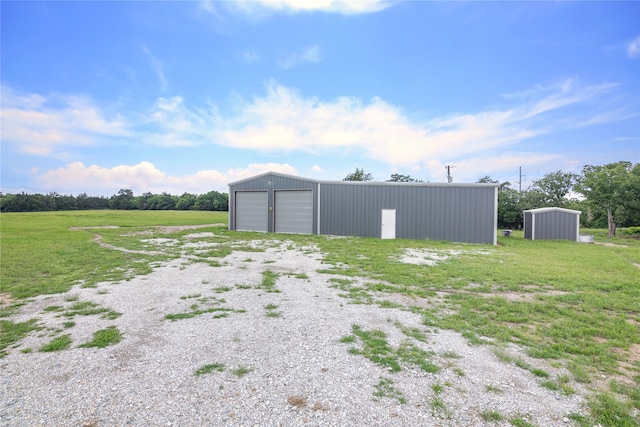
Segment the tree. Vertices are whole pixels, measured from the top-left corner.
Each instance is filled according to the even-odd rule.
[[[109,208],[114,209],[128,210],[134,208],[134,196],[132,190],[128,189],[120,189],[117,195],[112,196],[109,202]]]
[[[607,215],[608,233],[610,239],[616,232],[616,211],[621,208],[633,208],[633,204],[630,200],[639,186],[640,172],[636,173],[636,168],[627,160],[600,166],[585,165],[575,187],[576,191],[584,195],[589,203],[605,210]]]
[[[534,180],[529,190],[538,193],[540,202],[543,205],[557,207],[562,207],[567,204],[568,200],[566,197],[572,191],[578,175],[570,173],[565,173],[559,170],[558,171],[545,174],[542,179]]]
[[[404,175],[395,173],[391,175],[391,179],[387,180],[387,182],[424,182],[421,180],[412,178],[410,175]]]
[[[356,168],[355,171],[347,175],[343,180],[344,181],[372,181],[373,177],[371,173],[367,173],[362,169]]]

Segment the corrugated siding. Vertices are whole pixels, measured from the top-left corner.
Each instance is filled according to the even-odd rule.
[[[524,238],[527,239],[533,239],[532,228],[533,215],[529,212],[525,212],[524,215]]]
[[[320,229],[322,234],[351,235],[366,237],[380,237],[381,229],[381,209],[396,209],[396,234],[397,238],[445,240],[474,243],[494,243],[496,230],[496,192],[495,187],[465,186],[393,185],[322,183],[320,197]]]
[[[578,240],[577,231],[577,223],[579,219],[578,215],[564,212],[545,212],[535,214],[535,240],[550,239],[566,239],[574,241]]]

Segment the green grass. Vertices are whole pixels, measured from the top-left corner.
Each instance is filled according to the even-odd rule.
[[[565,241],[528,241],[517,230],[510,239],[498,235],[498,245],[466,245],[447,242],[364,238],[329,239],[324,236],[287,235],[235,232],[216,227],[211,229],[217,235],[206,239],[233,250],[249,250],[251,240],[269,241],[264,247],[274,247],[285,241],[298,248],[311,247],[324,254],[322,274],[335,274],[333,283],[350,302],[394,306],[376,295],[396,293],[418,300],[422,298],[430,302],[428,309],[418,304],[410,310],[423,316],[425,325],[458,331],[474,345],[499,345],[514,343],[524,347],[530,357],[545,359],[548,363],[567,367],[573,380],[595,389],[586,423],[607,425],[602,419],[629,420],[633,413],[627,403],[634,401],[637,387],[609,389],[596,380],[602,375],[612,378],[634,378],[640,375],[640,364],[629,363],[631,346],[640,344],[638,302],[640,298],[640,256],[640,240],[617,237],[606,239],[604,230],[580,230],[585,234],[593,234],[597,243],[605,242],[623,246],[588,245]],[[227,213],[187,211],[79,211],[35,213],[2,213],[0,220],[0,263],[2,292],[14,298],[11,304],[0,308],[0,318],[7,319],[19,312],[25,299],[33,296],[66,292],[74,285],[94,286],[99,282],[116,282],[150,272],[155,263],[179,256],[180,244],[173,247],[154,245],[136,233],[155,225],[178,225],[226,223]],[[401,263],[398,257],[408,248],[446,254],[455,251],[460,253],[429,267]],[[1,331],[2,352],[31,332],[34,324],[25,328],[10,322]],[[276,292],[277,272],[265,271],[259,289]],[[102,236],[102,242],[135,251],[161,251],[161,254],[127,253],[99,246],[93,239]],[[70,227],[108,226],[120,226],[116,229],[87,229],[70,232]],[[191,230],[161,235],[179,242]],[[207,254],[205,261],[215,262],[228,248]],[[556,383],[560,388],[568,383],[542,378]],[[401,361],[393,348],[395,360]]]
[[[221,372],[223,372],[226,368],[224,364],[220,363],[214,363],[212,364],[207,364],[197,369],[194,373],[195,376],[198,376],[210,373],[214,371]]]
[[[41,352],[52,352],[64,350],[70,346],[72,342],[70,335],[63,335],[55,338],[48,343],[42,346],[39,350]]]
[[[497,411],[495,410],[484,410],[480,413],[480,417],[485,421],[490,422],[498,422],[504,420],[504,416]]]
[[[75,284],[82,283],[86,286],[91,286],[101,281],[116,281],[151,272],[150,261],[166,259],[174,255],[157,256],[123,252],[101,247],[93,241],[98,233],[105,243],[125,246],[129,249],[157,249],[140,242],[140,236],[119,236],[132,231],[142,230],[154,225],[171,225],[227,223],[227,212],[179,211],[72,211],[66,212],[14,213],[0,213],[0,269],[2,273],[2,292],[19,299],[33,296],[66,292]],[[93,227],[109,225],[122,227],[118,229],[90,229],[71,231],[70,227]]]
[[[341,342],[346,343],[352,343],[356,340],[350,337],[357,337],[362,344],[362,348],[350,347],[349,353],[356,355],[361,355],[375,363],[386,367],[393,372],[401,371],[403,364],[416,366],[425,372],[434,373],[439,371],[439,368],[429,360],[433,354],[425,351],[417,347],[409,340],[404,340],[396,350],[386,341],[386,334],[380,330],[365,331],[358,325],[352,325],[352,335],[341,338]]]
[[[378,400],[385,398],[395,399],[398,403],[402,404],[406,404],[406,399],[401,391],[394,387],[394,383],[392,379],[384,377],[381,377],[379,382],[375,386],[374,397]]]
[[[240,365],[238,367],[232,370],[231,369],[231,373],[239,378],[241,378],[254,370],[254,368],[247,367]]]
[[[88,348],[94,347],[98,348],[102,348],[119,343],[122,339],[122,336],[117,327],[111,326],[105,329],[97,331],[93,334],[92,340],[83,344],[79,345],[79,347]]]
[[[7,353],[5,349],[10,346],[18,342],[27,336],[32,331],[40,330],[41,328],[37,323],[37,319],[32,319],[27,321],[15,323],[7,320],[0,320],[0,358],[5,356]]]

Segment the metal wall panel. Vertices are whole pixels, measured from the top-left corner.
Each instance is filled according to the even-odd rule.
[[[236,193],[235,201],[236,213],[236,229],[240,231],[268,231],[267,215],[268,201],[268,195],[266,191],[241,191]]]
[[[470,186],[415,184],[396,185],[367,183],[322,183],[322,191],[320,195],[320,229],[322,234],[351,235],[366,237],[380,237],[381,209],[396,209],[396,229],[398,238],[445,240],[474,243],[495,243],[497,215],[496,208],[497,190],[492,186]]]
[[[524,211],[524,238],[534,240],[556,240],[558,239],[575,241],[579,241],[579,219],[580,211],[574,211],[561,208],[542,208]]]
[[[275,207],[274,211],[275,221],[275,232],[311,234],[313,231],[313,194],[311,190],[275,190]]]

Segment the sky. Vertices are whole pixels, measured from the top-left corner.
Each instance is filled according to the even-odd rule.
[[[580,174],[584,165],[600,165],[620,161],[640,162],[640,1],[593,2],[469,2],[310,0],[232,1],[0,2],[0,189],[5,193],[29,192],[110,196],[122,189],[159,194],[226,192],[231,182],[269,171],[323,180],[340,180],[359,167],[372,174],[376,181],[388,180],[395,173],[430,182],[447,182],[447,165],[455,182],[474,182],[486,176],[517,188],[522,169],[522,189],[548,173],[560,170]]]

